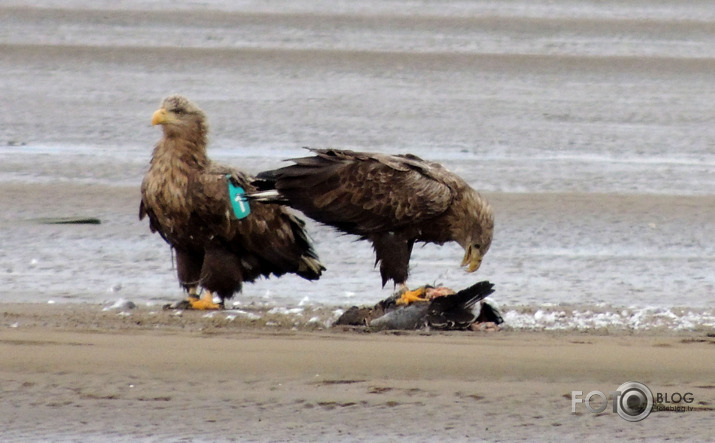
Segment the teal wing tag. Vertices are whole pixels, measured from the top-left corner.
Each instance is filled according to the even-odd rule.
[[[230,179],[231,175],[226,175],[229,193],[234,214],[237,219],[242,219],[246,217],[250,214],[250,208],[249,203],[245,196],[245,190],[241,187],[234,184]]]

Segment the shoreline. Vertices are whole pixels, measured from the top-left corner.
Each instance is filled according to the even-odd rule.
[[[143,305],[124,298],[117,298],[114,302],[88,302],[78,301],[19,303],[0,302],[0,330],[7,328],[63,330],[75,331],[120,330],[139,332],[146,330],[177,330],[206,331],[213,334],[228,334],[245,331],[277,331],[286,330],[310,332],[324,331],[380,333],[364,328],[332,325],[351,306],[315,304],[294,304],[284,305],[258,300],[241,300],[231,307],[230,301],[225,310],[199,311],[165,308],[173,303],[151,303]],[[715,315],[708,308],[670,307],[630,308],[616,306],[576,305],[547,305],[540,306],[523,305],[513,306],[497,305],[504,322],[498,329],[503,333],[581,334],[587,336],[670,336],[674,337],[715,336]],[[387,330],[386,334],[471,334],[465,331],[441,331],[437,330],[393,331]]]

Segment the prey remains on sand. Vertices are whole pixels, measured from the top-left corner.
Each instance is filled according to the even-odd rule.
[[[413,291],[408,302],[404,302],[403,291],[399,291],[372,307],[351,307],[335,322],[333,326],[355,326],[366,327],[370,330],[404,330],[427,329],[450,330],[497,330],[503,319],[498,309],[484,299],[494,292],[493,284],[488,281],[482,281],[458,292],[446,287],[423,286]]]

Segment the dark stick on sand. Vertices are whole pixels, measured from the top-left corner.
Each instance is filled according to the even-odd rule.
[[[51,218],[40,218],[31,220],[41,224],[101,224],[101,220],[99,218],[91,217],[55,217]]]

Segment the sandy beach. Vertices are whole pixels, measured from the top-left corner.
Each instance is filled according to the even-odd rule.
[[[629,440],[712,441],[715,394],[715,338],[704,334],[618,333],[614,334],[522,332],[470,333],[403,332],[368,333],[345,330],[275,326],[251,326],[250,321],[225,321],[197,312],[152,311],[140,307],[128,315],[88,305],[1,305],[2,329],[0,337],[0,427],[3,441],[51,440],[56,441],[336,441],[395,441],[405,439],[412,441],[514,441],[580,439],[597,441],[607,435]],[[599,414],[589,413],[581,403],[572,414],[571,390],[611,392],[627,380],[645,383],[653,393],[690,393],[692,412],[655,412],[636,424],[622,419],[609,408]]]

